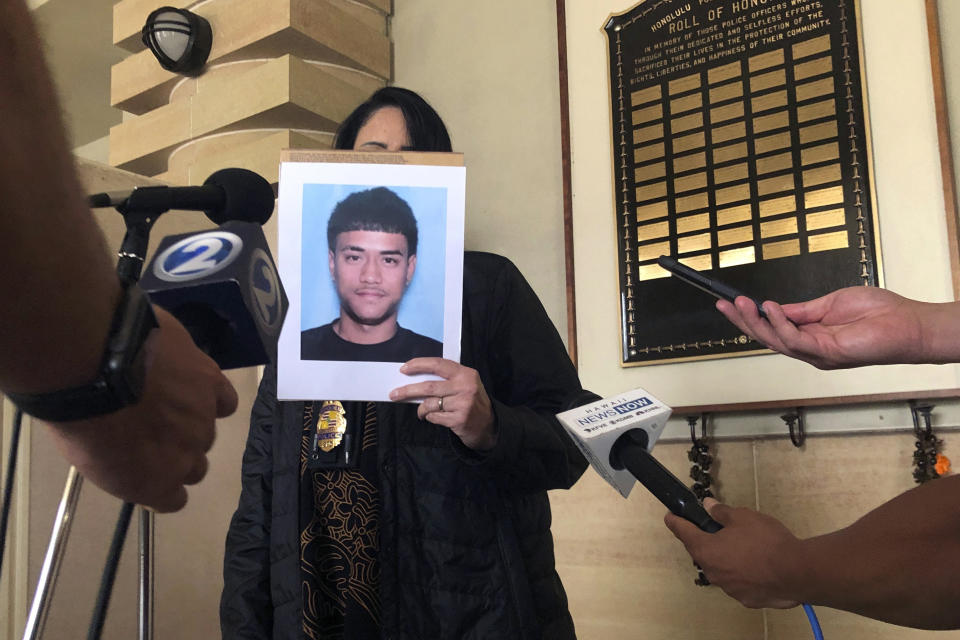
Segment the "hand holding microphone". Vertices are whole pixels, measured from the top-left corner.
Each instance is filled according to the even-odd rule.
[[[144,342],[144,385],[138,402],[120,410],[91,419],[51,424],[55,441],[65,458],[94,483],[117,497],[162,511],[177,511],[187,500],[185,485],[196,484],[207,472],[206,454],[214,442],[216,419],[233,414],[238,404],[237,394],[214,360],[200,351],[176,316],[155,305],[158,326]],[[243,220],[230,224],[255,226],[271,217],[274,203],[272,187],[257,174],[241,169],[224,169],[212,175],[202,187],[148,187],[117,195],[101,194],[90,197],[91,206],[115,206],[128,212],[136,210],[153,220],[169,208],[203,210],[213,222]],[[271,282],[272,261],[264,239],[261,245],[248,244],[248,249],[260,249],[259,262],[247,259],[249,289],[269,292],[272,284],[276,302],[273,306],[262,296],[248,305],[259,304],[264,316],[272,312],[276,323],[281,322],[285,304],[278,278]],[[249,306],[240,307],[233,298],[227,319],[254,325]],[[200,313],[201,318],[221,317],[215,306]],[[200,323],[207,333],[216,336],[218,328]],[[219,301],[216,296],[198,301],[212,303]],[[266,361],[261,344],[260,362]]]
[[[213,173],[200,187],[140,187],[131,191],[97,194],[89,197],[91,206],[112,206],[125,215],[148,216],[151,225],[158,215],[171,209],[200,210],[217,225],[218,229],[164,237],[139,283],[154,304],[166,309],[185,326],[199,347],[225,369],[257,365],[275,360],[277,339],[287,307],[287,300],[261,226],[272,216],[274,205],[273,189],[263,177],[247,169],[227,168]]]
[[[729,595],[748,607],[789,608],[797,606],[800,602],[787,596],[779,577],[788,573],[782,566],[798,562],[802,555],[799,550],[800,542],[782,523],[768,516],[748,509],[730,507],[708,497],[705,501],[706,510],[724,523],[721,527],[726,527],[723,537],[708,536],[671,512],[665,516],[665,525],[681,541],[693,560],[701,567],[712,583],[720,587]]]
[[[223,369],[258,365],[276,361],[277,341],[288,304],[278,273],[260,224],[255,222],[229,221],[214,230],[170,236],[163,239],[153,260],[146,268],[141,285],[154,303],[166,309],[185,325],[199,347]]]
[[[107,492],[124,500],[165,512],[180,510],[187,502],[186,485],[197,484],[207,472],[206,454],[214,442],[216,419],[231,415],[237,409],[237,392],[212,360],[197,349],[181,324],[165,310],[154,308],[159,326],[145,343],[145,383],[140,401],[121,410],[93,419],[51,424],[54,440],[65,459],[77,468],[82,475]]]
[[[571,404],[576,407],[557,416],[596,471],[626,498],[630,492],[634,479],[638,480],[671,511],[665,518],[666,525],[684,544],[687,550],[712,583],[720,585],[727,593],[747,606],[789,608],[802,603],[789,597],[779,576],[787,573],[785,565],[797,565],[799,541],[777,520],[746,509],[732,509],[708,498],[706,506],[699,501],[691,490],[649,454],[672,411],[643,389],[637,389],[611,398],[599,399],[591,394],[576,399]],[[822,637],[816,614],[808,604],[803,604],[804,609],[817,638]],[[755,535],[751,544],[743,544],[743,531]]]
[[[637,389],[611,398],[603,399],[588,393],[573,401],[573,408],[557,416],[596,471],[625,497],[629,496],[634,480],[638,480],[674,514],[691,522],[704,531],[714,533],[723,527],[712,519],[692,491],[649,453],[663,429],[672,411],[643,389]]]

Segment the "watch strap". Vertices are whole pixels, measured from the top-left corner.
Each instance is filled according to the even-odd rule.
[[[92,418],[113,412],[138,401],[141,395],[144,375],[143,364],[143,346],[150,332],[158,326],[149,298],[135,283],[124,288],[114,313],[103,356],[95,379],[86,384],[44,393],[7,393],[8,397],[22,410],[33,417],[52,422],[64,422]]]

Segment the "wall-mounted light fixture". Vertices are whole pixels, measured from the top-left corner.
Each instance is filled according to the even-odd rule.
[[[164,69],[184,75],[197,75],[202,69],[209,55],[212,44],[212,31],[208,20],[187,10],[166,6],[157,9],[150,13],[141,32],[142,41],[153,53]]]

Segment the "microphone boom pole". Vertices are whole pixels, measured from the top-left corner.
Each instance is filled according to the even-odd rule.
[[[244,169],[228,168],[213,173],[201,187],[140,187],[124,195],[105,193],[89,196],[88,203],[91,208],[112,206],[125,217],[126,233],[118,253],[117,274],[123,286],[136,283],[140,278],[147,251],[150,231],[157,218],[170,209],[202,210],[217,225],[229,220],[245,220],[263,223],[273,214],[274,196],[272,186],[258,174]],[[37,640],[41,637],[54,587],[79,499],[83,478],[71,465],[25,628],[23,640]],[[153,512],[139,507],[138,598],[138,640],[153,640],[154,563],[154,535],[155,525]],[[128,522],[132,511],[125,506],[120,515]],[[116,566],[106,569],[115,572]],[[126,526],[121,520],[117,526]]]

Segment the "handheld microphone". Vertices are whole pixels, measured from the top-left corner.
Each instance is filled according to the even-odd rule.
[[[582,397],[588,403],[558,414],[558,418],[595,470],[625,498],[629,496],[635,480],[639,480],[651,493],[673,513],[688,520],[703,530],[712,533],[721,529],[722,525],[713,520],[691,490],[652,456],[650,452],[663,430],[672,410],[644,390],[637,389],[611,398],[601,399]]]
[[[214,230],[169,236],[163,239],[139,284],[150,295],[151,301],[167,310],[184,324],[199,347],[210,355],[222,370],[276,362],[277,340],[288,305],[286,296],[261,226],[252,222],[229,221]]]
[[[130,191],[101,193],[88,196],[88,203],[91,208],[114,207],[122,214],[129,212],[158,215],[172,209],[203,211],[210,220],[219,225],[231,220],[247,221],[262,224],[272,215],[274,204],[274,192],[269,182],[255,172],[239,168],[224,168],[210,175],[202,186],[175,187],[169,186],[138,187]]]

